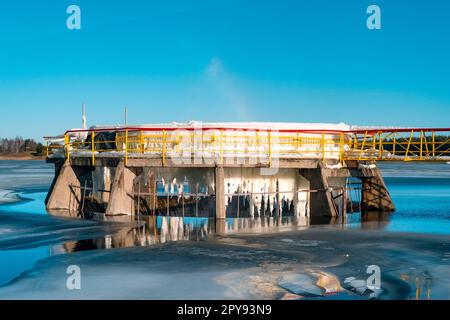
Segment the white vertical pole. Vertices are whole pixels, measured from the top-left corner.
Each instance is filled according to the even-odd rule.
[[[86,113],[85,104],[83,101],[82,106],[82,127],[83,129],[87,129]]]

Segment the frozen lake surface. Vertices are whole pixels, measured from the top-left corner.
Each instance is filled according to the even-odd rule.
[[[216,236],[214,222],[204,218],[149,217],[138,229],[133,222],[118,223],[68,219],[48,215],[45,210],[44,200],[53,176],[53,166],[37,161],[0,161],[0,299],[51,299],[126,299],[130,298],[145,299],[214,299],[219,298],[306,299],[367,299],[372,297],[386,299],[450,299],[450,164],[381,164],[382,171],[397,208],[394,214],[349,215],[347,223],[312,225],[305,221],[290,219],[228,219],[226,228],[228,235]],[[379,265],[381,272],[381,290],[374,292],[364,286],[369,275],[365,272],[369,265]],[[68,290],[66,268],[71,265],[78,265],[82,271],[81,290]]]

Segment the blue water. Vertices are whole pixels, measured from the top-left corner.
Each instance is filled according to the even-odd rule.
[[[397,207],[397,211],[391,215],[386,230],[395,231],[450,234],[450,178],[407,178],[387,178],[386,182]]]
[[[31,192],[21,192],[19,197],[23,200],[17,202],[0,205],[0,211],[7,212],[16,212],[34,214],[47,214],[45,207],[45,200],[47,193],[48,189],[44,189],[46,190]]]
[[[34,266],[36,262],[49,256],[49,252],[50,248],[47,246],[43,246],[41,247],[33,248],[29,249],[0,251],[0,286],[1,286],[20,275],[23,272],[30,269]]]
[[[390,214],[380,215],[378,220],[372,216],[371,221],[366,223],[368,227],[376,225],[381,228],[387,231],[398,232],[407,232],[441,234],[450,234],[450,165],[444,164],[422,164],[423,168],[418,164],[411,164],[411,168],[406,164],[383,164],[384,179],[396,207],[396,211]],[[359,214],[349,215],[348,221],[350,226],[358,228],[365,224]]]

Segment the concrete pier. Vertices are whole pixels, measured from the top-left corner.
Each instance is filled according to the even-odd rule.
[[[216,201],[216,205],[215,207],[216,211],[215,215],[217,219],[225,219],[226,217],[225,194],[225,179],[224,170],[223,166],[217,166],[215,169],[215,188],[216,192],[215,197]]]
[[[135,172],[128,168],[124,165],[124,161],[120,161],[115,171],[115,175],[114,180],[112,184],[111,191],[108,204],[106,211],[106,215],[131,215],[135,214],[133,191],[133,182],[136,177]]]
[[[48,196],[47,209],[52,211],[57,210],[79,213],[87,210],[87,203],[91,203],[93,210],[103,210],[104,215],[127,215],[132,216],[138,213],[146,215],[160,214],[166,215],[214,217],[220,221],[230,217],[248,217],[287,216],[316,218],[325,217],[336,217],[345,215],[347,209],[346,182],[349,177],[355,177],[361,179],[361,207],[363,211],[394,211],[395,207],[377,166],[356,162],[350,162],[343,166],[337,166],[336,162],[324,162],[320,160],[280,160],[274,173],[268,175],[262,174],[261,168],[253,164],[229,165],[216,163],[213,167],[202,164],[185,166],[179,165],[163,165],[151,159],[129,159],[126,166],[124,159],[97,157],[94,167],[88,157],[73,157],[63,163],[49,159],[59,168]]]
[[[315,191],[310,193],[310,209],[314,217],[319,217],[323,216],[328,217],[336,217],[339,213],[336,206],[333,202],[329,180],[329,175],[327,171],[322,168],[318,168],[314,169],[300,169],[300,174],[306,178],[310,183],[310,188]]]
[[[73,166],[69,161],[65,161],[59,170],[56,170],[56,174],[47,198],[46,208],[52,210],[58,210],[79,211],[81,206],[82,196],[81,187],[84,180],[83,176],[92,169],[85,167]]]
[[[362,203],[361,203],[363,211],[395,211],[395,206],[392,199],[386,186],[383,178],[379,170],[373,170],[373,174],[371,177],[363,178],[362,189]]]

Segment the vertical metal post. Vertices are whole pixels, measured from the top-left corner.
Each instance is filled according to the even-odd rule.
[[[220,129],[220,163],[223,164],[223,129]]]
[[[253,197],[254,185],[252,181],[251,185],[250,200],[249,199],[250,210],[250,214],[253,219],[254,216],[254,210]]]
[[[47,139],[46,144],[46,156],[48,159],[49,153],[49,142]]]
[[[396,149],[396,134],[398,133],[394,132],[393,145],[393,154],[395,157]]]
[[[145,150],[144,141],[143,135],[143,131],[141,129],[140,131],[139,139],[140,153],[142,153],[143,154]]]
[[[432,154],[434,158],[435,156],[435,131],[432,131]]]
[[[64,140],[66,155],[67,160],[70,160],[70,141],[69,134],[67,133],[65,133]]]
[[[92,166],[95,166],[95,134],[93,130],[91,133],[91,144],[92,160]]]
[[[161,149],[162,155],[162,165],[165,166],[166,162],[166,134],[165,130],[163,130],[162,135],[162,151]]]
[[[185,214],[185,201],[184,196],[185,198],[184,193],[184,183],[182,186],[182,194],[181,192],[182,198],[182,215],[184,218]]]
[[[407,147],[404,159],[404,161],[407,161],[407,157],[409,152],[410,146],[412,139],[414,130],[411,130],[410,135],[410,136]]]
[[[373,134],[373,142],[372,140],[373,146],[372,147],[375,151],[376,147],[376,141],[377,143],[376,138],[376,134]]]
[[[198,199],[199,195],[198,184],[196,184],[196,198],[195,196],[196,202],[196,217],[198,217]]]
[[[269,166],[270,168],[272,164],[271,155],[272,157],[271,142],[271,132],[269,129],[268,134],[268,158]]]
[[[344,135],[342,131],[340,134],[339,154],[339,160],[342,165],[343,163],[343,151]]]
[[[80,214],[81,212],[82,216],[84,216],[84,212],[85,200],[86,194],[87,184],[87,180],[86,178],[84,185],[83,195],[83,199]]]
[[[379,160],[381,160],[382,159],[383,145],[382,131],[379,131],[378,136],[379,134]]]
[[[239,218],[240,214],[240,192],[238,188],[237,201],[237,218]]]
[[[129,129],[125,130],[125,165],[129,164],[128,163],[128,130]]]
[[[363,140],[361,146],[361,148],[359,158],[358,160],[361,160],[364,149],[365,144],[367,135],[367,131],[364,132]]]
[[[156,179],[152,179],[154,180],[153,197],[153,216],[155,216],[156,207],[157,201],[157,186]]]
[[[170,212],[170,201],[169,188],[167,191],[167,214],[165,215],[169,216]]]
[[[325,135],[323,130],[322,133],[321,143],[322,149],[322,160],[325,161]]]
[[[423,132],[421,129],[420,134],[420,158],[422,161],[423,157]]]
[[[139,179],[138,186],[138,203],[137,208],[138,206],[137,214],[138,220],[138,224],[139,226],[140,218],[140,201],[141,195],[140,197],[141,183]]]

